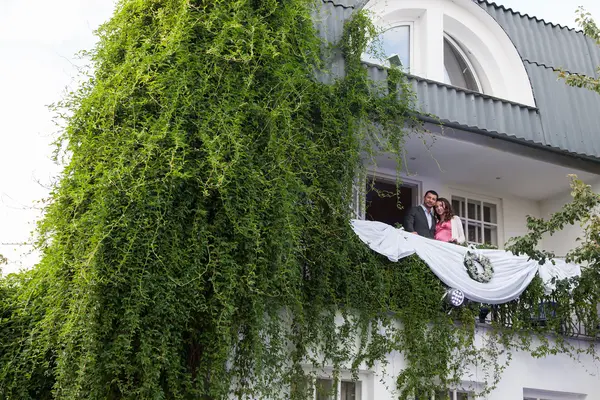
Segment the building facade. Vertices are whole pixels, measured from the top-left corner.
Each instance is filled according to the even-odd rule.
[[[570,199],[569,174],[575,174],[598,191],[600,185],[600,95],[588,90],[570,87],[558,78],[558,71],[597,77],[600,60],[600,48],[581,32],[544,21],[484,0],[319,0],[315,18],[316,27],[327,42],[336,43],[341,37],[344,24],[357,10],[366,9],[383,32],[381,40],[384,58],[364,54],[364,66],[373,80],[386,82],[389,64],[399,65],[407,74],[415,92],[425,131],[407,135],[405,143],[405,164],[402,168],[401,202],[407,208],[420,202],[426,190],[432,189],[450,200],[463,222],[467,240],[475,244],[487,243],[502,248],[509,238],[526,234],[526,216],[545,217],[558,210]],[[600,399],[599,365],[589,356],[575,360],[561,355],[535,360],[528,354],[516,354],[499,385],[487,399]],[[375,370],[361,370],[360,382],[352,383],[344,375],[338,392],[341,399],[394,399],[393,381],[388,381]],[[366,189],[363,209],[357,211],[362,218],[380,220],[393,224],[402,220],[402,212],[394,210],[397,199],[378,199]],[[382,155],[375,165],[369,165],[366,179],[382,190],[394,186],[397,170],[395,161]],[[574,246],[581,227],[571,226],[562,232],[543,240],[542,246],[562,257]],[[465,379],[464,387],[449,388],[453,399],[471,399],[470,391],[478,386],[477,370]],[[330,64],[330,75],[321,77],[326,80],[344,75],[344,60],[340,54],[333,54]],[[403,367],[402,354],[390,355],[388,370],[391,376]],[[322,385],[330,384],[325,370]]]

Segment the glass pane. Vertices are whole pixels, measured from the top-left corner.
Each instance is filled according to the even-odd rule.
[[[457,392],[457,396],[456,399],[459,400],[468,400],[469,396],[468,397],[468,393],[464,392]]]
[[[390,65],[401,66],[404,70],[408,71],[410,67],[410,28],[407,24],[402,26],[398,26],[384,32],[382,36],[382,45],[384,54]]]
[[[311,399],[313,394],[311,379],[307,377],[303,378],[301,378],[296,381],[292,382],[291,389],[293,393],[294,393],[306,395],[308,394]]]
[[[490,244],[496,246],[497,246],[497,227],[494,226],[484,225],[483,229],[484,233],[484,241],[486,244]]]
[[[455,215],[462,216],[462,215],[460,212],[460,201],[457,200],[453,198],[451,202],[452,208]]]
[[[316,400],[333,400],[333,381],[328,379],[317,379],[316,384]]]
[[[425,392],[416,392],[415,395],[415,400],[431,400],[431,396],[429,393],[429,395]]]
[[[356,396],[356,383],[354,382],[342,381],[341,384],[341,400],[355,400]]]
[[[445,38],[444,41],[444,57],[445,77],[446,83],[459,87],[475,91],[479,91],[479,88],[473,72],[469,67],[461,52],[455,45]]]
[[[477,220],[480,221],[481,219],[481,203],[477,201],[471,200],[469,200],[467,206],[468,214],[468,218],[473,220]]]
[[[483,205],[483,221],[496,224],[497,222],[497,218],[496,205],[484,202]]]
[[[481,233],[481,225],[479,224],[470,223],[468,224],[467,235],[467,239],[469,242],[480,243],[482,242],[480,236],[481,236],[480,231]]]
[[[410,68],[410,25],[401,25],[392,28],[386,31],[379,37],[379,41],[375,43],[376,48],[366,52],[362,57],[363,60],[369,62],[377,64],[382,64],[388,66],[393,65],[401,67],[408,72]],[[376,54],[379,52],[383,52],[383,54]]]
[[[452,400],[452,394],[451,392],[443,391],[437,391],[435,394],[435,400]]]

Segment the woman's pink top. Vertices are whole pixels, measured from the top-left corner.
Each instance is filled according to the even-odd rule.
[[[447,220],[449,221],[439,222],[436,225],[436,229],[434,238],[437,240],[441,241],[448,242],[452,240],[452,233],[451,220]]]

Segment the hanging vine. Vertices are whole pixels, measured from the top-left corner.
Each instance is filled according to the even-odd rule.
[[[481,349],[475,345],[475,319],[480,306],[446,310],[439,301],[445,288],[421,260],[413,257],[395,264],[369,251],[354,235],[349,224],[353,182],[365,158],[383,150],[396,156],[399,166],[405,130],[417,126],[410,88],[401,72],[392,68],[384,85],[370,81],[359,57],[377,33],[366,14],[357,12],[347,26],[340,46],[346,62],[346,76],[326,85],[315,78],[315,71],[327,73],[321,57],[324,48],[314,28],[311,14],[312,0],[122,0],[112,19],[99,29],[99,44],[90,54],[93,73],[89,81],[56,108],[66,123],[57,144],[57,160],[65,160],[61,179],[52,192],[37,237],[42,259],[34,269],[0,279],[0,397],[14,399],[137,399],[308,398],[307,380],[324,366],[353,371],[384,362],[389,352],[400,351],[408,365],[396,378],[399,398],[457,382],[468,365],[484,366],[492,388],[504,365],[497,360],[501,350],[491,344]],[[523,326],[515,316],[512,328],[498,327],[497,333],[509,350]],[[535,285],[524,296],[535,304],[543,295]],[[521,302],[506,306],[528,321]]]

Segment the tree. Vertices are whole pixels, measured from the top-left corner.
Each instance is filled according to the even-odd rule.
[[[99,45],[89,53],[91,65],[89,80],[55,108],[64,121],[63,135],[57,141],[57,160],[64,159],[62,178],[52,192],[37,234],[42,260],[33,270],[0,279],[0,397],[15,399],[198,399],[277,397],[302,396],[303,362],[332,364],[373,362],[395,343],[385,338],[351,353],[347,344],[372,321],[391,319],[385,313],[412,298],[390,298],[390,288],[400,281],[410,286],[431,273],[416,263],[413,275],[386,267],[386,262],[370,254],[351,232],[349,202],[361,158],[382,147],[400,156],[401,137],[414,114],[402,73],[391,70],[388,85],[372,85],[360,63],[360,55],[376,31],[364,14],[357,13],[337,49],[345,55],[347,76],[326,84],[316,78],[328,74],[323,60],[330,55],[313,26],[313,0],[121,0],[111,20],[98,29]],[[431,278],[428,289],[438,301],[442,286]],[[334,319],[339,311],[347,317],[341,328]],[[311,356],[317,349],[325,359],[318,361]]]
[[[542,356],[554,351],[584,351],[588,350],[548,346],[547,333],[562,333],[561,318],[574,312],[589,315],[588,325],[595,328],[588,291],[581,282],[574,296],[583,300],[566,304],[544,328],[532,324],[530,306],[546,299],[538,279],[524,293],[523,300],[497,308],[511,318],[512,328],[498,324],[489,346],[478,348],[474,336],[478,306],[445,310],[439,300],[446,289],[422,261],[412,256],[399,265],[373,253],[356,238],[349,224],[354,180],[364,158],[383,150],[395,154],[399,166],[405,129],[416,125],[411,92],[401,72],[391,68],[383,85],[369,80],[359,57],[378,33],[364,12],[356,12],[346,25],[342,41],[328,49],[313,28],[313,0],[121,0],[112,19],[99,29],[99,45],[89,53],[92,68],[87,82],[55,108],[64,121],[63,133],[57,142],[57,160],[64,160],[62,178],[52,192],[37,236],[43,260],[31,270],[0,279],[0,397],[11,399],[134,399],[309,398],[310,367],[334,366],[334,374],[383,361],[391,351],[403,352],[408,366],[396,376],[401,399],[458,381],[467,365],[487,366],[492,387],[503,368],[497,357],[519,346]],[[325,61],[332,51],[344,54],[346,75],[327,84],[316,78],[328,74]],[[531,336],[522,332],[533,332],[543,345],[531,347]],[[571,296],[562,285],[552,296]]]

